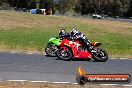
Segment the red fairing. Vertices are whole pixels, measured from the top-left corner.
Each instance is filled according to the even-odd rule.
[[[73,58],[83,59],[86,58],[91,59],[92,57],[92,55],[87,51],[85,51],[79,50],[79,47],[84,46],[78,41],[70,41],[66,39],[63,39],[60,45],[60,49],[62,47],[68,46],[67,47],[71,48],[72,51],[74,56]]]
[[[74,55],[75,58],[90,58],[88,59],[92,58],[92,55],[88,52],[84,51],[80,51],[79,54]]]

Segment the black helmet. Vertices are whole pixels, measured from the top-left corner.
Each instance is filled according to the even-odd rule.
[[[62,37],[63,37],[67,34],[66,33],[65,29],[61,29],[59,32],[59,36]]]

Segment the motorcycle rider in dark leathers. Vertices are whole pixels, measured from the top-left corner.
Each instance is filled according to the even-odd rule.
[[[81,41],[79,42],[85,45],[84,46],[88,48],[88,51],[91,47],[91,42],[86,38],[84,34],[80,32],[76,29],[72,29],[71,34],[67,33],[64,29],[61,29],[59,33],[59,37],[60,39],[67,38],[67,39],[72,41],[77,40]]]
[[[59,32],[59,36],[57,36],[61,39],[65,38],[70,39],[70,34],[65,31],[65,29],[61,29]]]
[[[92,49],[90,40],[87,39],[84,34],[80,32],[76,29],[72,29],[71,34],[72,41],[73,40],[79,40],[83,45],[84,43],[84,46],[88,47],[88,49],[89,51],[91,47]]]

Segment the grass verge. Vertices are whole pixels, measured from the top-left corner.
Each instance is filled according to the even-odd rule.
[[[46,46],[46,44],[49,38],[57,36],[58,34],[59,29],[64,28],[65,28],[69,33],[72,28],[76,28],[80,31],[84,33],[92,42],[97,41],[102,43],[103,44],[102,47],[107,51],[111,58],[112,57],[121,57],[132,58],[132,23],[128,23],[124,22],[101,20],[86,19],[67,17],[48,16],[38,15],[32,15],[28,13],[10,12],[0,11],[0,49],[7,50],[11,49],[12,50],[34,51],[37,51],[42,52]]]

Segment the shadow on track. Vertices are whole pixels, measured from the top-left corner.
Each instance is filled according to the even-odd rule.
[[[70,60],[65,60],[58,58],[56,58],[56,60],[69,61],[87,61],[92,62],[92,60],[88,59],[76,59],[74,58]]]
[[[58,58],[59,57],[45,55],[47,57],[55,57],[56,59],[54,60],[66,61],[79,61],[77,62],[82,61],[87,61],[89,62],[100,63],[95,61],[96,60],[90,59],[86,59],[84,58],[80,59],[76,59],[74,58],[70,60],[66,60]]]

